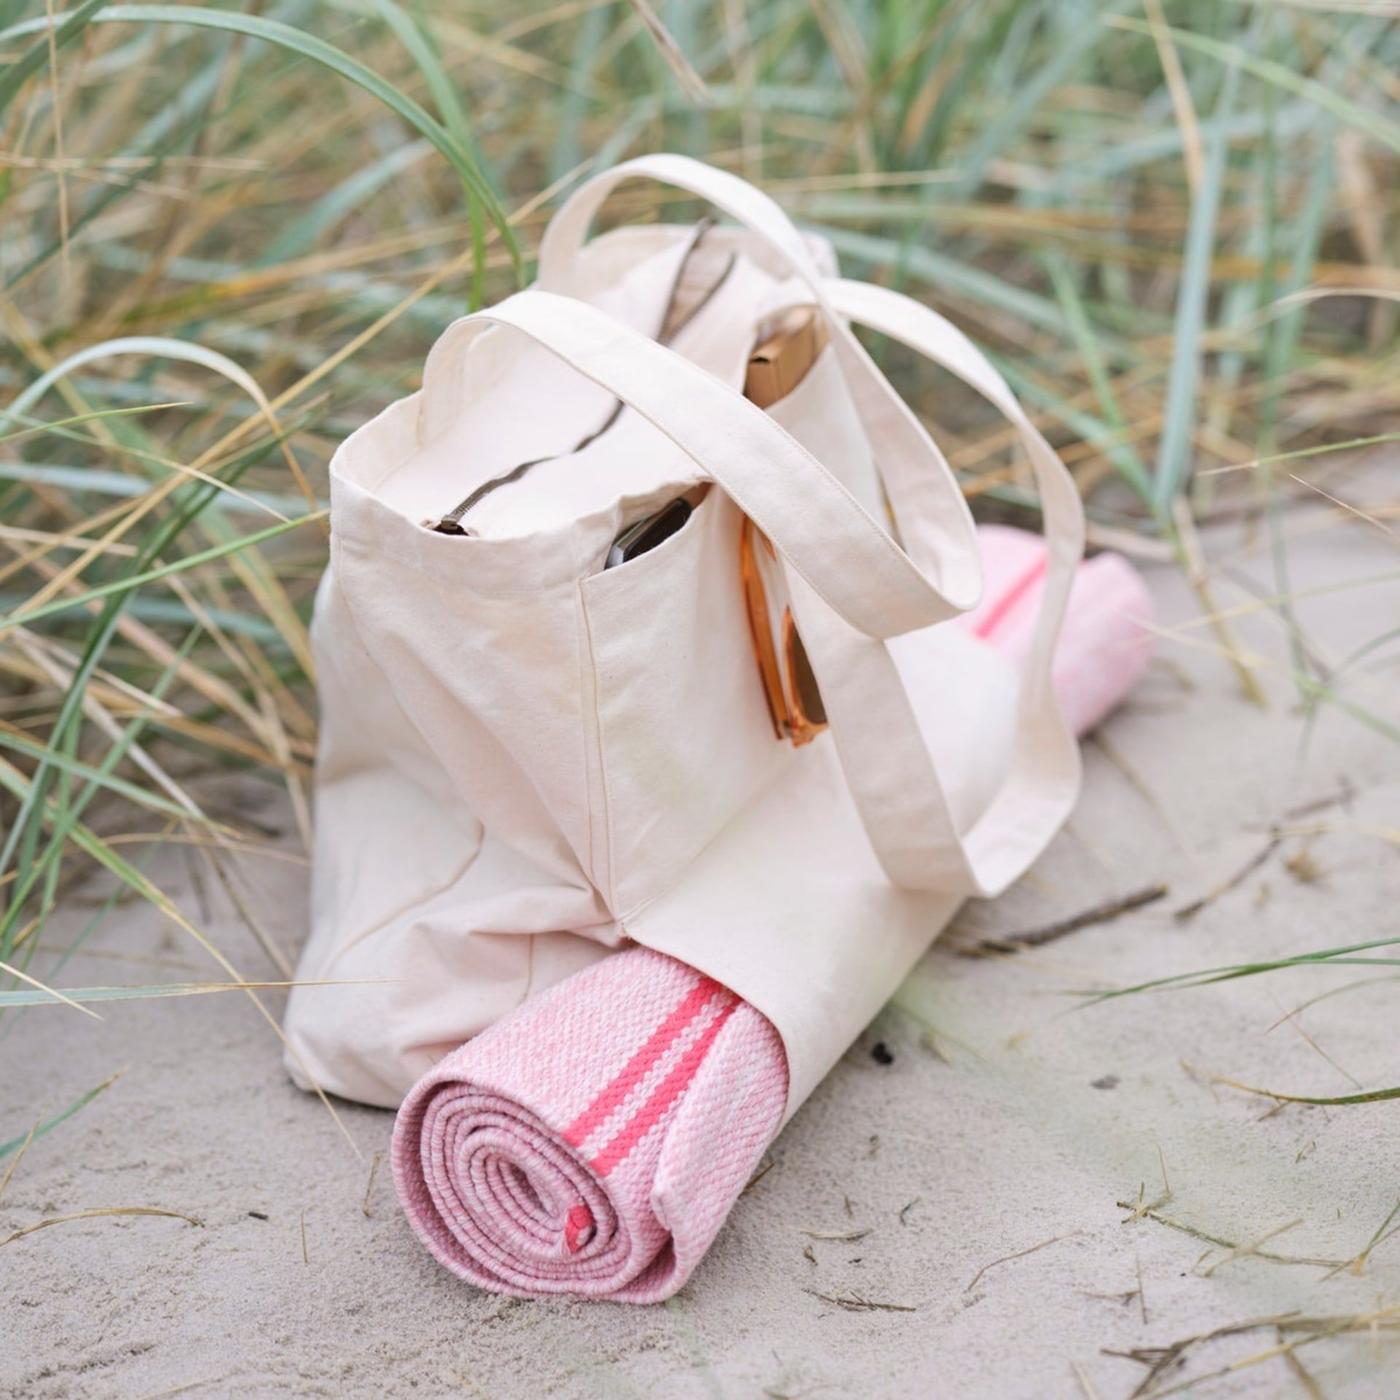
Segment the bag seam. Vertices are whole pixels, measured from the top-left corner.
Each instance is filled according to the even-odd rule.
[[[614,839],[601,718],[598,702],[599,680],[583,578],[574,581],[580,653],[580,711],[584,721],[581,727],[584,747],[583,768],[588,797],[587,841],[590,873],[596,884],[598,875],[604,874],[603,898],[610,912],[615,908],[615,872],[613,866]],[[590,765],[588,749],[591,745],[596,764]],[[601,837],[603,848],[600,856],[596,844]]]

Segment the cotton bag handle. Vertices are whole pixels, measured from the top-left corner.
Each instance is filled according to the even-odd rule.
[[[1014,426],[1028,454],[1042,502],[1047,561],[1043,596],[1030,650],[1024,662],[1015,741],[1007,778],[967,833],[955,831],[939,780],[888,646],[856,633],[814,602],[802,580],[791,580],[796,619],[817,673],[842,766],[871,843],[888,874],[898,884],[994,896],[1022,874],[1070,812],[1079,789],[1079,748],[1060,712],[1051,684],[1054,648],[1085,538],[1082,502],[1072,477],[984,354],[950,322],[923,305],[886,288],[834,278],[825,284],[826,301],[837,313],[899,341],[952,372],[996,406]]]
[[[631,179],[646,178],[694,193],[763,239],[810,289],[818,303],[824,302],[822,278],[806,242],[781,207],[762,191],[730,173],[683,155],[661,153],[633,158],[591,177],[570,194],[551,220],[542,237],[538,257],[537,285],[543,290],[569,291],[581,252],[594,217],[617,186]]]
[[[629,179],[647,178],[692,192],[738,222],[768,246],[804,286],[813,303],[825,313],[829,334],[868,436],[881,442],[879,469],[901,529],[901,540],[909,556],[956,611],[975,607],[981,588],[981,565],[971,513],[943,454],[832,308],[807,242],[775,200],[738,177],[690,158],[673,154],[655,154],[626,161],[589,179],[569,196],[546,228],[539,247],[538,288],[569,294],[577,274],[579,256],[594,216],[617,185]]]
[[[1083,542],[1082,508],[1074,482],[989,361],[953,325],[918,303],[879,288],[820,276],[801,235],[771,198],[732,175],[678,155],[654,155],[624,163],[587,181],[565,202],[546,231],[540,247],[540,285],[566,291],[593,217],[616,185],[632,177],[648,177],[692,191],[745,226],[785,260],[824,316],[911,557],[941,582],[963,569],[962,550],[976,547],[970,514],[944,456],[850,331],[846,317],[882,331],[949,369],[989,399],[1014,424],[1029,455],[1042,497],[1048,549],[1045,588],[1033,643],[1023,669],[1017,733],[1009,774],[1000,791],[966,835],[959,833],[894,661],[885,645],[851,630],[825,609],[815,607],[799,574],[792,600],[810,654],[828,659],[820,677],[832,733],[867,833],[888,875],[901,886],[997,893],[1023,872],[1068,814],[1079,789],[1079,753],[1054,700],[1051,678],[1052,653]]]
[[[526,290],[493,307],[456,320],[439,338],[426,360],[418,423],[419,443],[428,444],[450,428],[458,411],[469,345],[494,325],[517,329],[639,413],[696,462],[762,530],[798,577],[859,635],[888,638],[948,619],[965,606],[946,597],[838,480],[762,410],[703,369],[583,301],[541,290]]]

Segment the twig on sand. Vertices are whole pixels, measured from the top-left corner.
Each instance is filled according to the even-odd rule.
[[[1332,1317],[1308,1317],[1290,1313],[1227,1325],[1162,1347],[1146,1347],[1123,1352],[1104,1348],[1104,1354],[1130,1359],[1148,1368],[1148,1372],[1129,1400],[1161,1400],[1281,1356],[1295,1366],[1295,1375],[1307,1376],[1292,1354],[1305,1345],[1349,1333],[1400,1329],[1400,1306],[1393,1305],[1367,1314]],[[1195,1375],[1163,1388],[1154,1388],[1165,1373],[1184,1364],[1187,1357],[1211,1341],[1267,1328],[1277,1329],[1280,1337],[1278,1344],[1211,1371]],[[1310,1394],[1319,1394],[1315,1383],[1309,1375],[1305,1382]],[[1302,1333],[1291,1340],[1283,1340],[1283,1333]]]
[[[1015,953],[1024,949],[1043,945],[1090,926],[1111,921],[1127,913],[1164,898],[1169,893],[1167,885],[1155,884],[1125,895],[1093,906],[1076,914],[1035,929],[994,938],[986,938],[966,947],[957,950],[960,956],[973,957]]]
[[[740,1197],[745,1195],[756,1186],[772,1169],[776,1163],[776,1158],[770,1157],[754,1172],[740,1193]]]
[[[1282,834],[1276,829],[1271,832],[1267,843],[1243,865],[1224,881],[1214,887],[1198,898],[1174,911],[1173,918],[1183,922],[1189,920],[1210,904],[1238,887],[1251,874],[1263,865],[1280,845],[1283,838]]]
[[[1205,1333],[1193,1335],[1164,1346],[1135,1348],[1127,1351],[1108,1348],[1102,1348],[1103,1354],[1134,1361],[1147,1368],[1147,1373],[1132,1394],[1129,1400],[1140,1400],[1149,1395],[1158,1396],[1168,1392],[1154,1391],[1153,1386],[1164,1373],[1182,1364],[1191,1352],[1214,1340],[1268,1327],[1280,1326],[1298,1314],[1284,1314],[1228,1324]]]
[[[1071,1360],[1070,1366],[1083,1393],[1087,1400],[1099,1400],[1099,1394],[1078,1363]]]
[[[1284,1354],[1285,1361],[1311,1400],[1325,1400],[1324,1392],[1296,1355],[1295,1350],[1289,1349]],[[1283,1334],[1281,1328],[1279,1334],[1280,1342]]]
[[[180,1383],[168,1389],[150,1393],[144,1396],[142,1400],[170,1400],[170,1397],[186,1394],[197,1389],[216,1386],[230,1378],[228,1373],[215,1377],[206,1377],[198,1380]]]
[[[1327,1269],[1346,1268],[1351,1261],[1302,1256],[1282,1255],[1226,1239],[1162,1214],[1156,1207],[1119,1199],[1116,1203],[1119,1208],[1131,1212],[1122,1223],[1129,1223],[1141,1219],[1148,1219],[1214,1246],[1231,1252],[1230,1258],[1248,1257],[1286,1265],[1301,1265]],[[1273,1237],[1269,1235],[1258,1243]]]
[[[0,1200],[2,1200],[14,1175],[25,1156],[40,1126],[40,1121],[36,1120],[30,1127],[20,1144],[17,1151],[0,1180]]]
[[[366,1219],[371,1217],[370,1200],[377,1173],[383,1154],[376,1152],[373,1156],[370,1167],[365,1193],[361,1205],[362,1213]]]
[[[1254,1096],[1271,1099],[1279,1106],[1291,1103],[1319,1106],[1346,1106],[1400,1099],[1400,1085],[1339,1096],[1298,1095],[1255,1086],[1204,1070],[1183,1060],[1181,1065],[1189,1073],[1205,1080],[1209,1083],[1223,1085]]]
[[[1357,795],[1356,790],[1349,778],[1343,775],[1338,790],[1333,793],[1305,802],[1285,810],[1282,817],[1287,821],[1293,821],[1312,816],[1336,806],[1348,806]]]
[[[1079,1296],[1115,1303],[1125,1306],[1138,1298],[1139,1290],[1136,1288],[1110,1293],[1089,1290],[1077,1289]]]
[[[1027,1248],[991,1261],[981,1268],[966,1287],[964,1292],[971,1292],[988,1271],[1001,1264],[1025,1257],[1040,1250],[1080,1234],[1080,1231],[1073,1231],[1043,1241]]]
[[[84,1210],[61,1216],[49,1217],[14,1231],[0,1241],[0,1248],[32,1233],[54,1226],[75,1221],[101,1217],[130,1215],[175,1218],[197,1227],[202,1227],[202,1221],[179,1212],[162,1208],[142,1207],[104,1207]]]
[[[1234,1248],[1210,1265],[1201,1276],[1209,1278],[1222,1266],[1241,1258],[1258,1255],[1260,1246],[1295,1228],[1304,1222],[1299,1218],[1271,1230],[1251,1243]]]
[[[1325,1276],[1324,1281],[1347,1269],[1354,1275],[1360,1275],[1375,1249],[1400,1232],[1400,1224],[1392,1224],[1400,1214],[1400,1199],[1397,1202],[1360,1252],[1339,1269],[1335,1269]]]
[[[869,1227],[848,1232],[828,1232],[805,1230],[801,1232],[809,1238],[818,1241],[850,1243],[858,1241],[873,1233]]]
[[[917,1311],[916,1306],[869,1300],[853,1293],[832,1295],[824,1294],[812,1289],[804,1288],[803,1292],[848,1311],[858,1312],[881,1311],[911,1313]]]

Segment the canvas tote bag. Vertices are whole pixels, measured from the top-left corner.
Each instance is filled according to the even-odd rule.
[[[421,391],[394,404],[344,442],[331,463],[332,549],[312,621],[322,701],[311,932],[298,975],[341,985],[296,988],[286,1020],[292,1076],[358,1100],[392,1106],[430,1064],[529,996],[631,940],[673,955],[729,986],[775,1024],[789,1058],[791,1112],[833,1063],[967,895],[998,893],[1038,855],[1070,810],[1078,789],[1078,753],[1050,690],[1052,651],[1084,535],[1074,482],[986,358],[944,318],[898,293],[838,278],[829,247],[801,235],[771,199],[738,178],[678,155],[631,160],[583,184],[559,210],[541,241],[537,285],[450,325],[428,355]],[[963,379],[1008,416],[1024,445],[1041,495],[1049,560],[1036,638],[1021,671],[940,623],[976,604],[981,577],[972,520],[946,460],[851,332],[858,324],[894,338]],[[723,275],[669,346],[656,337],[695,234],[655,224],[585,239],[595,213],[616,184],[643,175],[692,192],[734,220],[705,236]],[[740,553],[744,531],[756,532],[766,590],[792,611],[830,727],[801,748],[775,736],[756,659]],[[765,412],[741,393],[747,355],[774,318],[798,305],[815,309],[830,339],[799,387]],[[621,530],[683,494],[695,507],[678,534],[617,568],[604,563]],[[434,527],[454,503],[505,477],[453,534]]]

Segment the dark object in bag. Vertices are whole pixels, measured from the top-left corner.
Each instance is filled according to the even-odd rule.
[[[661,510],[629,526],[620,533],[611,546],[604,568],[611,568],[624,563],[656,547],[681,529],[692,513],[692,505],[684,498],[676,498]]]

